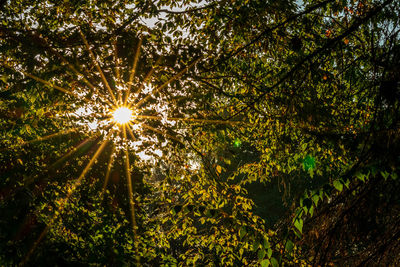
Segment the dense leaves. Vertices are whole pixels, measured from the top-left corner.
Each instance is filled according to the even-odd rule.
[[[5,265],[125,265],[172,266],[201,265],[220,266],[339,265],[399,265],[399,179],[400,55],[399,24],[400,4],[395,0],[255,1],[99,1],[4,1],[0,7],[0,175],[0,264]],[[135,119],[130,133],[124,126],[112,126],[112,102],[133,105]]]

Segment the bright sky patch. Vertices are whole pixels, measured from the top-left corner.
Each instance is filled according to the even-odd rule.
[[[113,120],[117,123],[122,125],[128,123],[131,119],[132,121],[132,110],[126,107],[118,107],[113,113]]]

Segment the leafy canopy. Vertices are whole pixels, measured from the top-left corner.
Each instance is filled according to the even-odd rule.
[[[396,264],[399,260],[398,193],[400,68],[399,18],[400,4],[395,0],[255,1],[88,1],[31,1],[2,1],[0,8],[0,136],[0,206],[2,217],[0,221],[0,263],[6,265],[179,265],[258,265],[265,266],[347,264]],[[122,122],[113,117],[120,108],[125,108],[131,120]]]

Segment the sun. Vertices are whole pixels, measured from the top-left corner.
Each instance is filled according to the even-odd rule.
[[[168,129],[170,125],[176,125],[171,122],[194,123],[236,124],[232,121],[204,118],[178,117],[171,117],[161,114],[164,110],[164,104],[158,102],[155,106],[147,102],[157,99],[157,95],[173,82],[177,80],[204,57],[199,57],[169,77],[167,81],[157,86],[149,86],[153,72],[161,68],[162,56],[158,58],[141,81],[136,84],[135,79],[136,68],[140,55],[142,41],[140,37],[136,50],[132,66],[121,66],[117,53],[114,54],[115,66],[115,77],[116,84],[114,89],[109,83],[94,52],[91,48],[83,32],[79,29],[82,40],[92,61],[92,65],[96,68],[101,81],[105,88],[106,94],[95,85],[80,72],[63,56],[53,48],[48,47],[73,73],[82,78],[83,94],[79,94],[69,89],[64,88],[13,66],[6,65],[7,68],[17,71],[44,85],[48,88],[52,88],[83,101],[83,107],[78,107],[74,114],[85,123],[87,117],[91,117],[95,120],[88,126],[95,131],[78,145],[70,150],[58,160],[52,166],[66,161],[91,142],[98,142],[98,146],[80,175],[74,182],[65,197],[60,200],[64,204],[60,206],[25,257],[22,263],[26,263],[43,238],[59,217],[70,198],[80,185],[103,151],[111,147],[101,196],[106,190],[112,168],[119,168],[119,164],[114,166],[117,153],[113,153],[118,149],[123,150],[124,154],[126,184],[128,193],[133,237],[136,250],[138,246],[138,235],[136,231],[135,204],[132,184],[130,154],[135,145],[148,143],[153,139],[148,137],[146,131],[150,131],[181,144],[185,147],[185,141],[176,135],[168,133],[174,129]],[[78,125],[68,130],[53,133],[24,143],[25,144],[45,140],[79,131],[82,125]],[[162,130],[147,123],[147,121],[160,121],[166,129]],[[121,77],[120,69],[130,73],[129,81]],[[92,98],[84,92],[95,92],[96,97]],[[146,114],[148,110],[155,111],[152,115]],[[141,132],[141,128],[145,128],[145,132]],[[104,138],[97,138],[102,134]],[[158,154],[154,150],[151,154]],[[118,144],[120,140],[124,141]],[[121,127],[114,127],[116,125]]]
[[[113,111],[112,115],[113,117],[113,121],[121,125],[123,125],[129,123],[133,118],[133,112],[130,108],[122,106],[123,107],[119,107]]]

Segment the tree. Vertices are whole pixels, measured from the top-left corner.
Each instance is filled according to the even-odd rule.
[[[0,261],[6,265],[25,264],[40,265],[87,264],[104,265],[139,264],[148,265],[270,265],[395,264],[399,261],[398,195],[399,129],[399,4],[395,1],[287,1],[252,1],[134,1],[81,3],[70,1],[60,4],[49,1],[5,2],[1,8],[1,126],[1,210],[6,216],[0,220],[2,232]],[[273,215],[280,221],[275,227],[260,210],[264,202],[277,203],[286,210]],[[112,118],[114,110],[120,106],[130,107],[133,113],[130,124],[119,124]],[[266,195],[258,189],[261,183],[282,188],[284,196]],[[152,160],[144,160],[143,153],[149,154]]]

